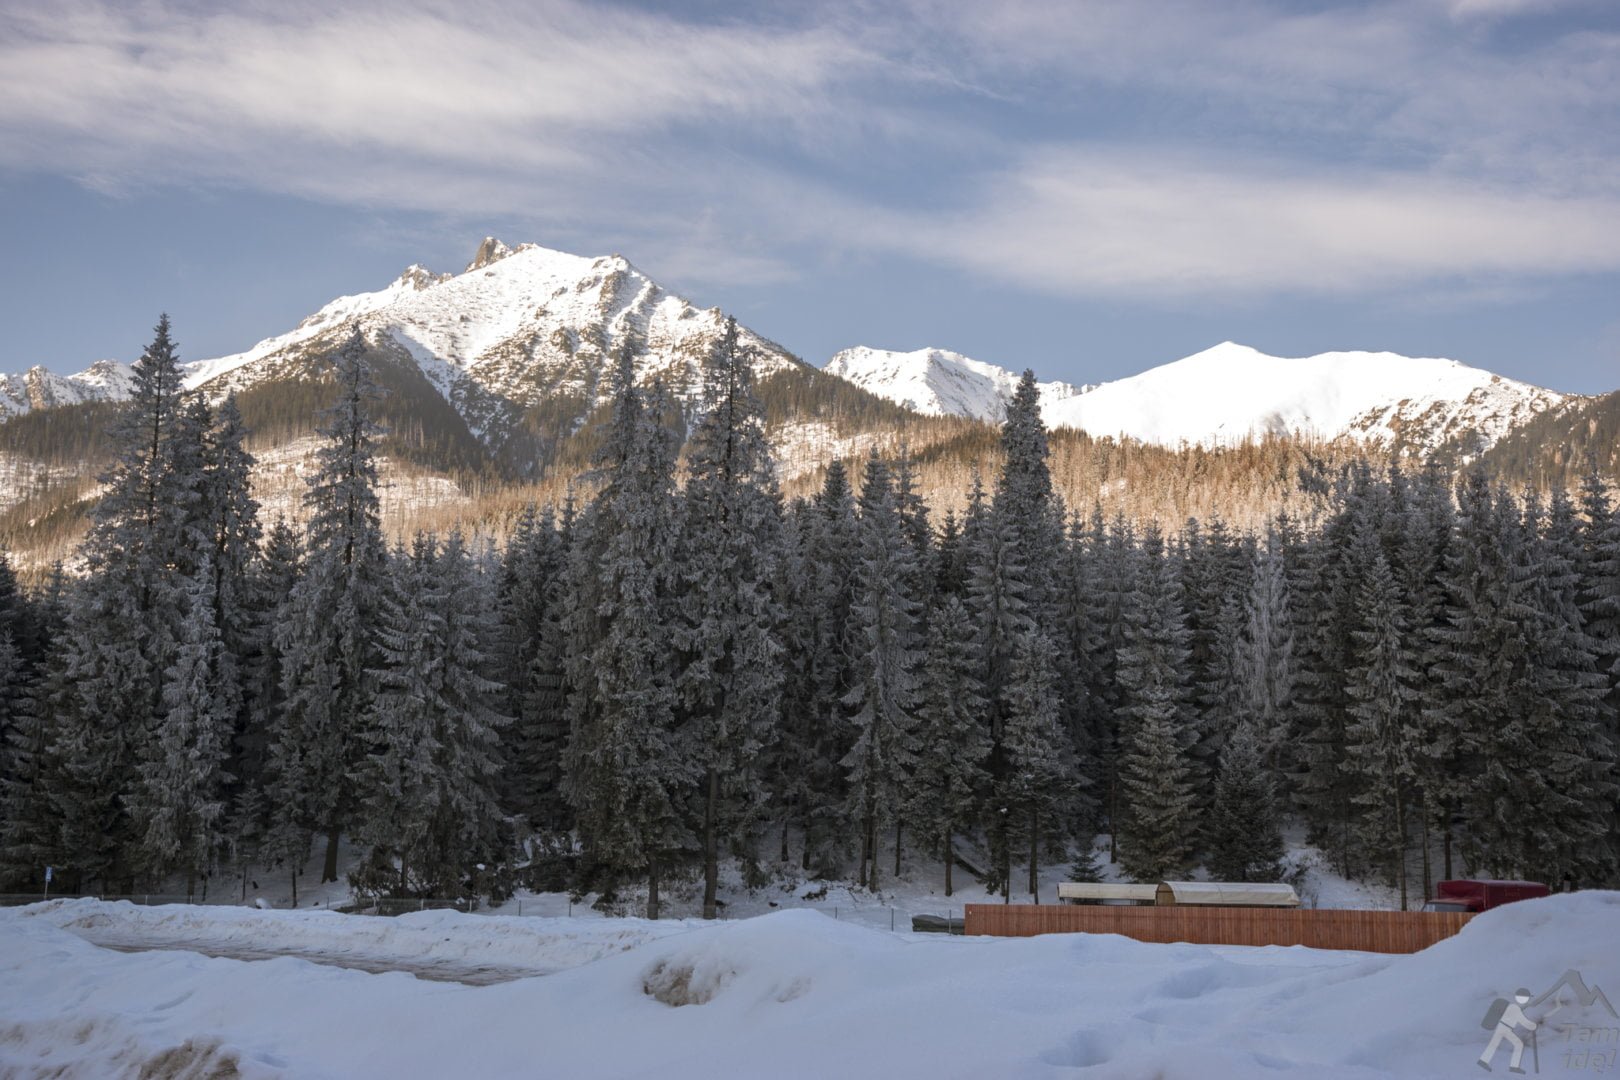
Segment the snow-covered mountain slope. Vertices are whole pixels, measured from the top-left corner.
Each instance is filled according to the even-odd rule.
[[[0,375],[0,419],[34,410],[101,400],[121,400],[129,396],[132,376],[130,367],[114,360],[103,360],[76,374],[64,376],[36,366],[21,374]]]
[[[620,256],[586,258],[527,244],[512,248],[486,237],[468,268],[458,275],[438,274],[414,265],[383,290],[335,299],[287,333],[263,341],[242,353],[187,365],[187,384],[223,391],[294,372],[357,323],[373,343],[411,357],[478,436],[498,445],[523,411],[547,399],[569,398],[582,413],[605,393],[609,359],[624,342],[632,345],[638,377],[662,376],[675,392],[691,398],[700,387],[699,366],[724,327],[724,315],[717,309],[702,310],[663,289]],[[763,376],[800,364],[781,348],[742,328],[742,346],[754,349],[756,373]]]
[[[911,352],[899,352],[859,346],[836,353],[824,369],[875,394],[926,415],[956,415],[999,423],[1019,380],[1018,373],[947,350],[927,348]],[[1090,389],[1062,382],[1038,383],[1043,408]]]
[[[1050,426],[1080,428],[1098,436],[1123,435],[1162,445],[1221,445],[1270,434],[1304,434],[1329,438],[1345,436],[1371,442],[1429,449],[1451,444],[1473,453],[1486,448],[1514,428],[1569,397],[1445,359],[1407,357],[1387,352],[1331,352],[1303,358],[1279,358],[1228,341],[1200,353],[1050,404],[1044,412]]]

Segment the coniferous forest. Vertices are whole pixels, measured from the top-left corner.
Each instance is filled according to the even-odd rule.
[[[68,891],[115,893],[182,880],[187,893],[231,890],[250,867],[293,876],[323,851],[322,880],[337,879],[340,836],[370,852],[349,879],[364,894],[497,897],[522,884],[604,893],[645,888],[649,917],[671,879],[702,880],[704,914],[715,915],[720,863],[735,858],[756,881],[781,862],[880,889],[905,852],[940,860],[949,876],[965,841],[988,854],[972,871],[1010,900],[1035,892],[1035,867],[1079,852],[1073,874],[1093,875],[1093,837],[1137,880],[1173,878],[1201,864],[1222,880],[1275,880],[1284,819],[1300,821],[1342,874],[1386,881],[1415,903],[1435,879],[1467,872],[1577,887],[1620,882],[1620,516],[1594,470],[1576,496],[1507,490],[1480,473],[1354,465],[1300,476],[1326,509],[1307,522],[1279,514],[1254,534],[1192,520],[1173,533],[1060,501],[1053,489],[1032,374],[1006,411],[999,473],[976,480],[962,513],[931,514],[906,455],[829,465],[819,494],[787,503],[778,492],[748,356],[732,325],[707,362],[704,407],[691,425],[659,385],[637,385],[628,353],[619,360],[592,470],[563,505],[529,510],[502,549],[455,531],[388,543],[378,522],[376,395],[359,331],[330,362],[339,389],[300,526],[259,520],[239,411],[183,392],[167,318],[137,364],[134,397],[109,433],[116,455],[78,560],[29,591],[0,566],[0,876],[6,889],[39,889],[48,864]]]

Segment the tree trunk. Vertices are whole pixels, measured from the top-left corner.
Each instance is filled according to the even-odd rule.
[[[1432,872],[1430,842],[1429,833],[1430,817],[1427,794],[1425,792],[1420,803],[1421,815],[1422,871],[1423,895],[1426,901],[1432,894]]]
[[[338,878],[338,850],[341,826],[334,823],[329,829],[321,882],[336,882]]]
[[[857,885],[863,888],[868,887],[869,878],[868,871],[870,857],[869,828],[869,816],[864,816],[860,826],[861,831],[860,846],[860,861],[857,879]]]
[[[718,871],[716,818],[719,793],[718,771],[711,766],[707,772],[707,777],[703,832],[704,872],[703,919],[717,918],[717,897]]]
[[[945,896],[950,897],[953,891],[952,879],[954,856],[952,830],[949,826],[945,829],[944,842],[945,874],[944,886]]]
[[[1029,875],[1029,889],[1032,903],[1039,903],[1038,863],[1039,845],[1038,810],[1032,808],[1030,826]]]
[[[780,842],[779,861],[783,863],[787,863],[789,859],[789,850],[788,837],[790,816],[785,814],[782,822]]]
[[[878,850],[876,846],[877,826],[875,807],[869,807],[867,821],[867,842],[870,854],[868,889],[875,893],[878,888],[879,877],[878,864]]]
[[[646,917],[650,920],[657,920],[659,916],[659,892],[658,863],[656,858],[649,861],[648,872],[648,890],[647,913]]]
[[[901,873],[902,841],[903,822],[897,818],[895,828],[894,876],[897,880]]]
[[[1397,867],[1402,912],[1409,910],[1408,898],[1406,832],[1405,799],[1397,794],[1396,808],[1398,844],[1397,849]]]
[[[1452,854],[1452,836],[1450,814],[1442,809],[1445,818],[1442,824],[1443,854],[1443,867],[1444,879],[1451,880],[1453,875]]]
[[[1117,828],[1118,812],[1117,779],[1111,777],[1109,784],[1108,804],[1109,826],[1109,861],[1111,865],[1116,861],[1117,853]]]
[[[999,817],[999,837],[998,868],[1004,904],[1010,904],[1011,837],[1006,808],[1002,808]]]
[[[291,884],[291,907],[296,908],[298,903],[297,890],[297,870],[295,869],[290,872]]]
[[[196,872],[194,867],[190,867],[187,873],[187,898],[188,904],[193,898],[195,893],[196,877]]]

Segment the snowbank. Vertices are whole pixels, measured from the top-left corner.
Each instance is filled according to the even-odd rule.
[[[800,910],[705,926],[474,917],[443,913],[384,920],[285,912],[230,913],[240,933],[305,941],[337,925],[403,950],[438,935],[441,948],[487,948],[500,941],[532,958],[578,962],[557,974],[487,987],[467,987],[322,967],[291,958],[249,963],[181,953],[115,954],[74,936],[97,912],[83,902],[0,914],[0,1074],[131,1075],[152,1061],[233,1065],[246,1077],[582,1076],[605,1077],[1048,1077],[1073,1073],[1104,1077],[1471,1076],[1485,1040],[1477,1022],[1493,998],[1525,985],[1539,993],[1572,968],[1620,1000],[1620,893],[1588,893],[1517,904],[1478,918],[1459,936],[1411,958],[1286,948],[1247,949],[1144,944],[1113,936],[971,939],[880,933]],[[1543,1069],[1561,1066],[1548,1024],[1541,1046]],[[615,927],[643,939],[605,948],[599,934]],[[142,918],[181,918],[194,912],[132,910]],[[553,924],[524,944],[519,929]]]

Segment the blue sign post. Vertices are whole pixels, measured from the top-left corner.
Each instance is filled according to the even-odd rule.
[[[48,901],[49,895],[49,887],[53,877],[53,868],[48,865],[45,868],[45,887],[43,899]]]

